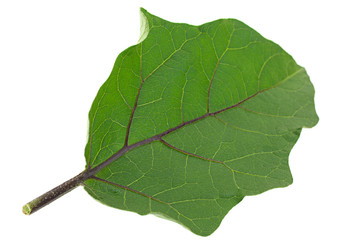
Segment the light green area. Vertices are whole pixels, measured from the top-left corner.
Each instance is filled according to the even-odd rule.
[[[273,188],[288,186],[293,182],[288,163],[289,153],[299,137],[302,127],[313,127],[318,121],[314,106],[314,89],[304,69],[296,64],[292,57],[276,44],[266,39],[242,22],[232,19],[223,19],[197,26],[169,22],[150,14],[142,8],[146,37],[138,44],[127,49],[120,54],[108,79],[100,89],[89,112],[89,140],[85,152],[88,166],[97,166],[123,147],[132,110],[139,94],[129,133],[129,145],[154,136],[183,123],[204,115],[208,112],[213,113],[241,103],[237,106],[187,125],[163,137],[166,143],[155,141],[132,150],[96,174],[96,176],[121,186],[93,179],[85,181],[88,193],[104,204],[117,208],[136,212],[142,215],[152,213],[166,217],[182,224],[197,234],[205,236],[214,232],[228,211],[248,195],[258,194]]]
[[[23,206],[22,210],[25,215],[30,215],[33,211],[34,207],[36,207],[39,203],[41,200],[41,198],[39,197],[35,199],[30,202],[29,202]]]
[[[22,209],[23,213],[26,215],[30,215],[31,211],[31,207],[29,203],[27,204],[25,204]]]

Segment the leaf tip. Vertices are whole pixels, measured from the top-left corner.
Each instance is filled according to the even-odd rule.
[[[143,14],[147,13],[147,10],[142,7],[140,7],[140,12],[145,13]]]
[[[149,32],[149,24],[148,17],[149,13],[143,8],[141,6],[140,11],[140,37],[138,42],[140,43],[141,42],[146,38]]]

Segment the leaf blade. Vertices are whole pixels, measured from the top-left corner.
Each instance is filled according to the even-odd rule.
[[[227,212],[247,195],[254,195],[276,187],[285,187],[293,182],[288,164],[288,155],[299,137],[302,126],[313,127],[318,121],[313,102],[314,90],[304,69],[297,65],[291,56],[274,43],[266,39],[244,24],[234,19],[219,20],[199,26],[172,23],[154,16],[142,10],[148,21],[145,36],[139,44],[129,48],[120,54],[109,78],[101,88],[90,110],[90,135],[86,150],[87,168],[99,168],[95,176],[85,182],[85,188],[93,197],[110,206],[143,214],[154,213],[163,215],[182,224],[198,235],[209,235],[216,229]]]

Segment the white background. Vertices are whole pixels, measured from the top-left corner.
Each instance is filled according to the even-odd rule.
[[[99,87],[107,79],[117,55],[126,48],[137,43],[139,35],[139,7],[144,7],[151,13],[173,22],[184,22],[197,25],[220,18],[237,18],[280,45],[295,58],[298,63],[306,68],[316,89],[316,108],[321,121],[314,129],[305,129],[290,156],[290,164],[295,182],[287,188],[272,190],[257,196],[247,197],[228,214],[216,232],[206,239],[360,239],[360,203],[359,110],[360,64],[359,7],[355,1],[255,1],[198,1],[194,0],[168,1],[13,1],[0,2],[0,159],[1,163],[0,182],[0,239],[205,239],[195,235],[178,224],[150,215],[143,217],[133,213],[110,208],[95,201],[80,187],[31,216],[24,216],[21,211],[22,205],[82,171],[85,164],[83,154],[87,129],[87,113]]]

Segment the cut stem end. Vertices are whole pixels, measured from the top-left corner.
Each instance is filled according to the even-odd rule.
[[[78,186],[84,181],[86,180],[85,172],[80,173],[80,174],[49,191],[31,201],[23,206],[22,210],[25,215],[29,215],[35,212],[48,204],[74,189]]]
[[[27,204],[23,206],[22,210],[25,215],[30,215],[31,213],[31,208],[30,203],[27,203]]]

